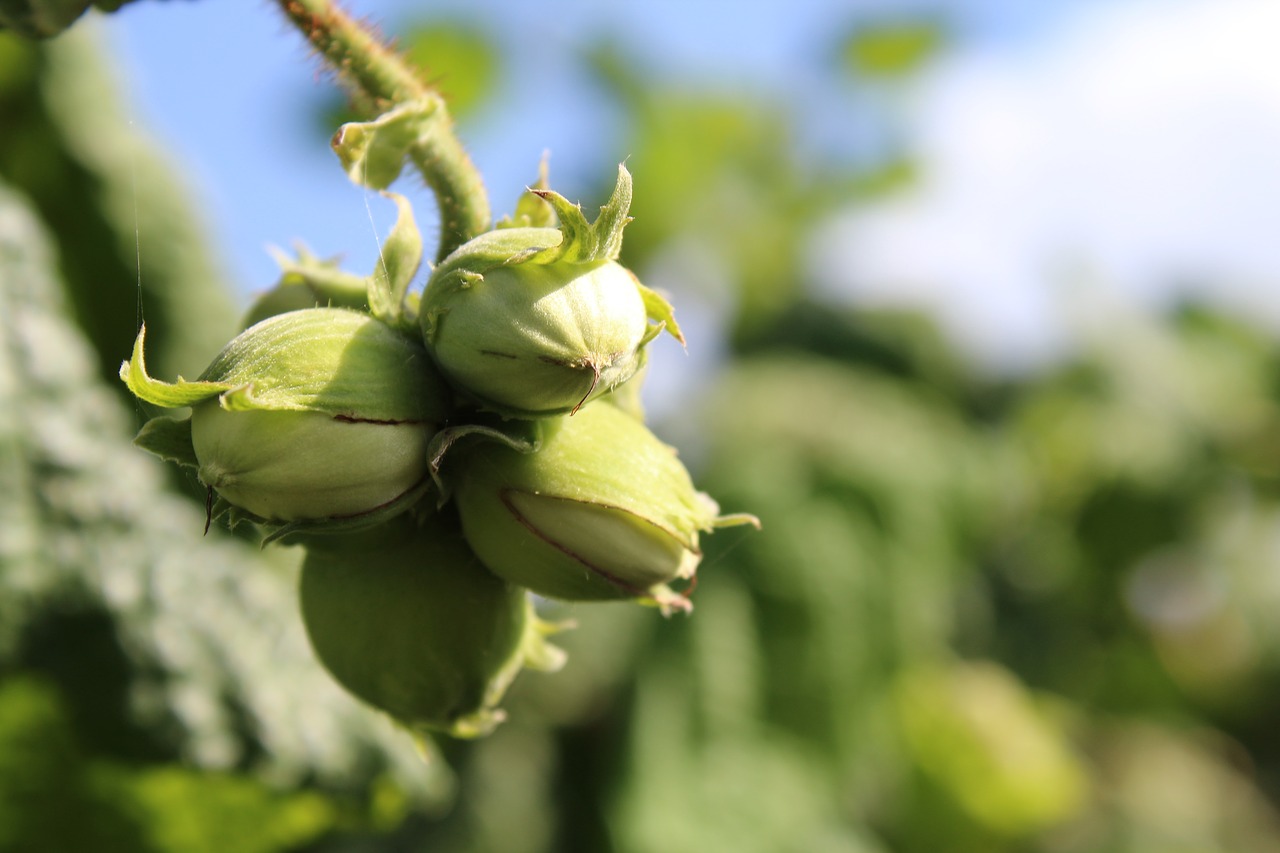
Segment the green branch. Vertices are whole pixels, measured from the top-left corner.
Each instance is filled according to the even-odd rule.
[[[443,97],[420,77],[415,68],[377,36],[372,27],[349,16],[331,0],[277,0],[283,12],[347,85],[371,99],[382,112],[402,104],[417,104],[430,118],[406,153],[435,195],[440,213],[440,234],[437,261],[468,240],[491,229],[491,216],[484,183],[456,134]]]

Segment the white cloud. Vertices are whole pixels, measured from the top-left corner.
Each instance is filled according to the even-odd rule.
[[[1214,298],[1280,328],[1280,49],[1280,5],[1269,0],[1140,1],[1083,7],[1073,20],[1038,43],[957,55],[920,86],[912,127],[926,178],[913,194],[838,217],[820,237],[816,277],[822,290],[865,303],[934,305],[945,327],[986,363],[1007,367],[1038,361],[1060,352],[1070,335],[1062,319],[1075,278],[1102,280],[1124,295],[1148,304],[1167,299],[1175,288],[1212,293]]]

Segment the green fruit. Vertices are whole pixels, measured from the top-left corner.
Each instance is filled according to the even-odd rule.
[[[644,346],[664,329],[683,341],[668,303],[617,262],[631,197],[631,179],[621,167],[617,187],[595,222],[588,225],[580,209],[553,192],[535,191],[558,213],[561,227],[509,227],[479,235],[450,254],[432,273],[420,302],[420,319],[424,341],[444,375],[458,390],[485,407],[507,416],[534,418],[572,412],[631,379],[644,364]]]
[[[189,422],[154,419],[140,432],[139,443],[158,454],[197,468],[202,482],[242,513],[268,523],[322,523],[338,519],[370,524],[409,507],[428,485],[427,449],[431,438],[448,415],[448,392],[420,342],[394,330],[366,314],[343,309],[311,308],[273,316],[247,329],[227,345],[198,380],[167,383],[148,377],[143,358],[143,333],[139,334],[132,361],[123,364],[121,374],[137,397],[164,407],[192,406]]]
[[[642,363],[642,347],[650,335],[645,305],[631,273],[615,262],[523,264],[492,269],[468,285],[442,297],[428,290],[426,308],[437,312],[428,338],[433,356],[447,378],[477,400],[496,410],[529,416],[542,416],[570,411],[631,379]]]
[[[722,517],[713,499],[697,490],[673,449],[659,441],[642,423],[616,406],[597,404],[549,424],[539,448],[530,453],[497,441],[474,441],[464,448],[452,472],[463,530],[472,547],[492,572],[548,597],[581,601],[638,598],[668,609],[689,609],[688,600],[665,586],[672,581],[692,579],[701,558],[698,533],[731,524],[756,522],[749,516]]]
[[[359,536],[316,537],[304,560],[300,583],[301,612],[315,654],[335,679],[352,694],[410,727],[444,730],[460,737],[484,734],[502,719],[497,706],[511,681],[530,657],[544,661],[546,650],[525,592],[487,572],[459,534],[438,518],[421,527],[401,523],[394,532],[383,526]]]
[[[417,424],[360,423],[339,420],[321,412],[225,411],[213,400],[196,405],[191,418],[192,441],[200,480],[228,502],[268,521],[357,517],[391,503],[424,482],[427,475],[427,451],[431,431]]]

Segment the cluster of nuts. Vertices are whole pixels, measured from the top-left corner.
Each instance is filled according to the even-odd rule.
[[[664,330],[683,341],[668,303],[617,262],[631,197],[631,176],[621,167],[615,192],[594,223],[560,195],[541,188],[525,196],[515,218],[465,243],[434,267],[420,295],[408,287],[420,265],[423,248],[406,201],[395,195],[401,217],[385,245],[381,269],[364,281],[304,256],[250,312],[250,326],[228,344],[196,381],[163,382],[146,373],[143,329],[120,375],[137,398],[162,407],[191,409],[187,418],[154,417],[136,439],[143,448],[196,470],[210,497],[210,515],[261,525],[267,537],[306,547],[300,584],[302,615],[316,655],[346,689],[410,727],[440,729],[463,736],[485,733],[502,717],[497,703],[521,667],[555,668],[564,657],[544,639],[550,627],[537,617],[530,594],[567,601],[638,600],[669,612],[689,609],[689,599],[676,588],[691,581],[700,559],[699,534],[727,524],[754,523],[752,516],[721,516],[715,502],[697,490],[675,453],[646,428],[636,399],[648,343]]]

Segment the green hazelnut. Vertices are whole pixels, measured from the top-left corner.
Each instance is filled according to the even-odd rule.
[[[556,668],[563,657],[541,637],[545,626],[536,619],[526,592],[488,573],[456,530],[439,516],[420,526],[411,522],[382,527],[356,535],[317,537],[308,548],[300,579],[300,602],[305,628],[316,655],[337,682],[355,696],[413,729],[440,729],[459,737],[485,734],[503,718],[497,706],[521,667]]]
[[[199,479],[231,504],[270,521],[355,517],[389,504],[424,481],[430,429],[416,423],[367,423],[339,420],[323,412],[263,411],[229,412],[212,400],[196,404],[190,421]]]
[[[360,312],[331,308],[312,308],[275,315],[247,329],[227,345],[198,380],[167,384],[146,375],[141,332],[131,361],[122,366],[122,376],[137,396],[162,407],[192,406],[191,418],[178,424],[165,418],[148,424],[138,438],[142,446],[196,468],[203,483],[242,515],[268,523],[307,523],[340,520],[373,522],[407,508],[428,484],[427,445],[448,414],[448,393],[420,342]]]
[[[641,348],[650,335],[645,306],[630,272],[612,261],[587,263],[524,264],[495,268],[446,299],[428,298],[428,307],[437,311],[429,339],[432,353],[447,378],[479,401],[499,411],[540,416],[571,411],[629,380],[642,363]]]
[[[420,318],[424,340],[445,377],[462,392],[485,407],[508,416],[528,418],[570,413],[631,379],[644,363],[644,346],[665,328],[682,341],[669,305],[616,261],[631,199],[631,176],[621,168],[617,187],[594,224],[588,224],[579,209],[552,192],[536,191],[559,213],[561,228],[510,227],[483,234],[457,249],[434,270],[421,299]]]
[[[549,424],[539,447],[531,453],[498,441],[472,441],[463,447],[451,470],[463,530],[473,549],[494,573],[550,598],[585,601],[635,598],[660,605],[664,610],[689,609],[688,600],[667,587],[670,582],[692,579],[701,558],[699,534],[727,524],[756,522],[749,516],[722,517],[713,499],[697,490],[673,449],[659,441],[640,421],[615,406],[597,404]]]

